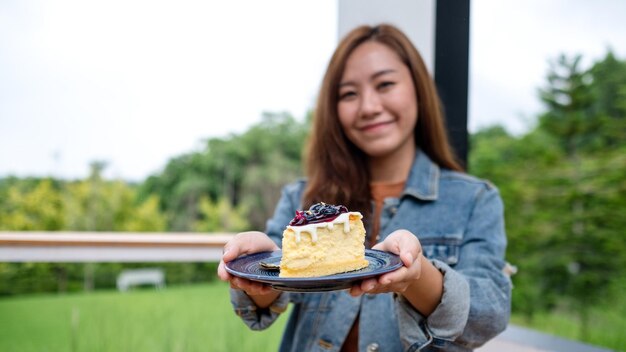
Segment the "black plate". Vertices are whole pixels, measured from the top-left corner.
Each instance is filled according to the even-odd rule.
[[[263,252],[240,257],[226,264],[226,269],[230,274],[250,280],[269,284],[277,290],[299,292],[320,292],[346,289],[352,286],[355,282],[380,275],[400,268],[403,264],[397,255],[382,251],[365,249],[365,257],[369,263],[368,267],[356,271],[313,278],[279,278],[279,271],[266,268],[260,264],[278,265],[281,259],[282,251],[268,252]]]

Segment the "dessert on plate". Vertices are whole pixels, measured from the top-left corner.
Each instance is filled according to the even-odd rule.
[[[280,264],[280,277],[315,277],[336,274],[361,269],[368,266],[369,262],[365,258],[365,233],[361,212],[350,212],[344,205],[333,205],[322,203],[318,203],[311,206],[309,210],[303,211],[297,211],[295,216],[283,232],[282,245],[282,256]]]

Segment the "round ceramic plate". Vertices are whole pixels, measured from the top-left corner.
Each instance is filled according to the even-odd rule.
[[[382,251],[365,249],[365,257],[369,263],[368,267],[355,271],[313,278],[279,278],[279,270],[271,268],[277,267],[281,259],[281,251],[269,252],[263,252],[240,257],[226,264],[226,269],[230,274],[253,281],[266,283],[278,290],[300,292],[320,292],[347,289],[352,286],[355,282],[380,275],[400,268],[403,264],[397,255]]]

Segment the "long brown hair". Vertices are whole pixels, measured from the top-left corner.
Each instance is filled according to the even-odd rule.
[[[395,52],[409,69],[414,83],[418,105],[418,117],[415,129],[415,138],[417,146],[441,167],[459,171],[463,171],[449,144],[439,97],[435,86],[418,51],[401,31],[392,25],[382,24],[377,26],[360,26],[350,32],[341,40],[330,61],[322,82],[313,119],[313,124],[305,152],[305,166],[308,182],[303,198],[304,208],[321,201],[332,204],[342,204],[353,210],[369,215],[371,211],[370,177],[367,165],[367,155],[348,140],[340,124],[337,111],[339,86],[348,57],[358,46],[367,41],[373,41],[386,45]]]

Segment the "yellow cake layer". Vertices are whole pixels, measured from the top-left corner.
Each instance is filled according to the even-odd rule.
[[[341,222],[334,224],[331,230],[326,226],[316,228],[314,235],[307,231],[300,232],[298,241],[296,232],[290,226],[283,232],[282,246],[282,257],[280,265],[280,277],[312,277],[328,275],[361,269],[368,266],[368,262],[365,258],[365,250],[364,246],[365,232],[359,213],[358,216],[350,214],[350,228],[348,232],[344,232],[344,226]]]

